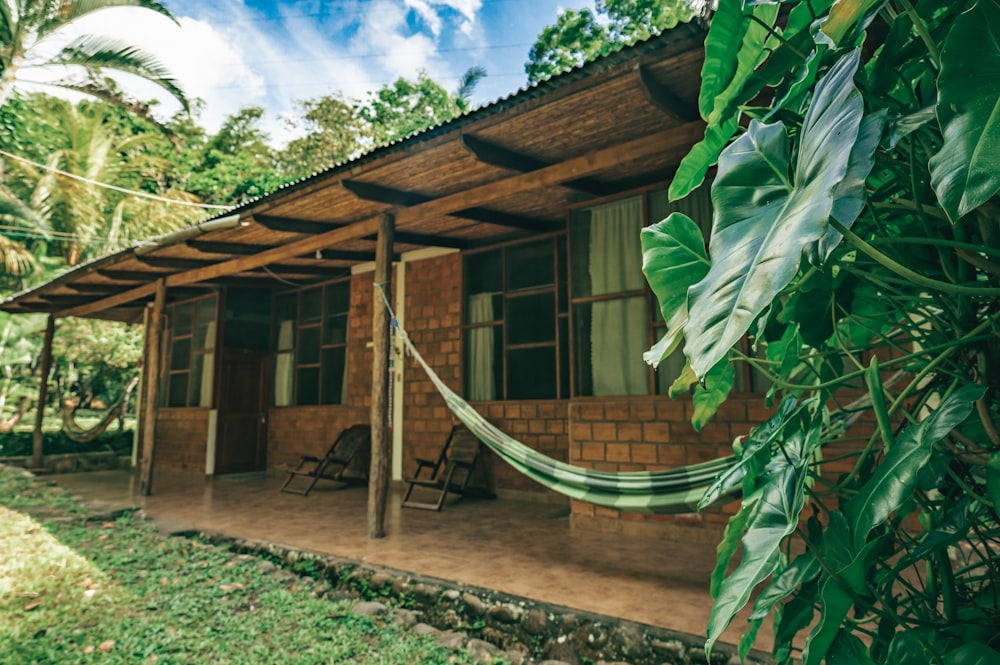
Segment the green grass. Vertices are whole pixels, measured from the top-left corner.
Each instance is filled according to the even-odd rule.
[[[151,524],[125,515],[113,521],[88,520],[87,510],[65,492],[21,472],[0,466],[0,663],[261,663],[461,664],[473,662],[468,655],[437,648],[429,638],[405,632],[390,620],[352,616],[350,602],[331,602],[314,596],[311,579],[282,580],[257,570],[258,560],[200,542],[157,534]]]

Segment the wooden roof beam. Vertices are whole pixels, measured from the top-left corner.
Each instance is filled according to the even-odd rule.
[[[193,259],[147,255],[133,257],[142,263],[155,268],[164,268],[172,270],[188,270],[203,267],[215,263],[209,260]]]
[[[670,117],[682,122],[689,122],[697,120],[699,116],[696,110],[679,99],[670,87],[656,79],[647,65],[639,65],[636,72],[640,87],[648,101]]]
[[[338,223],[331,223],[300,219],[267,215],[255,215],[252,216],[254,221],[268,229],[274,231],[304,234],[317,234],[341,228],[346,225]]]
[[[552,162],[536,158],[469,134],[462,134],[461,140],[464,147],[480,162],[501,168],[526,173],[550,166]],[[593,178],[582,178],[564,183],[567,188],[596,196],[603,196],[611,194],[605,184]]]
[[[144,282],[152,279],[154,280],[165,275],[166,273],[108,269],[100,269],[96,272],[102,276],[112,280],[127,282]]]
[[[496,201],[524,192],[538,190],[607,171],[627,163],[664,154],[679,161],[688,148],[701,138],[704,130],[704,123],[696,121],[567,160],[531,172],[516,175],[444,196],[414,207],[401,209],[396,213],[397,223],[400,227],[432,217],[449,214]]]
[[[183,272],[162,276],[167,287],[185,286],[245,272],[297,256],[375,233],[380,225],[380,217],[372,217],[328,232],[305,237],[277,248]],[[149,282],[119,294],[58,312],[60,317],[89,315],[146,296],[155,291],[156,282]],[[147,275],[142,279],[148,279],[154,275]]]
[[[393,206],[413,207],[433,202],[435,198],[419,193],[396,189],[373,183],[369,183],[352,180],[345,180],[341,183],[346,189],[361,199],[387,204]],[[562,224],[535,219],[480,207],[469,208],[453,211],[449,215],[474,221],[524,230],[543,232],[551,232],[561,228]]]
[[[394,240],[396,243],[431,247],[440,247],[463,250],[471,246],[470,242],[464,239],[451,237],[400,231],[396,231],[394,235]]]
[[[261,245],[232,242],[221,242],[197,240],[190,240],[185,243],[197,251],[205,253],[234,255],[238,256],[251,255],[264,251],[274,249],[281,245]],[[324,249],[316,251],[313,255],[305,255],[296,258],[365,262],[375,260],[375,251],[339,250]],[[399,254],[394,254],[394,260],[398,260]]]

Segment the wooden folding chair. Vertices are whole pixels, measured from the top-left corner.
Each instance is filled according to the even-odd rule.
[[[352,462],[358,455],[370,452],[370,425],[355,425],[342,431],[334,441],[323,457],[303,456],[296,467],[288,471],[288,477],[279,491],[307,496],[320,478],[351,484],[366,484],[367,476],[354,476],[345,474]],[[303,488],[292,486],[293,481],[300,477],[308,479],[308,484]]]
[[[461,424],[452,429],[446,442],[436,460],[417,458],[417,469],[414,476],[406,480],[408,487],[402,503],[403,507],[440,511],[449,492],[453,492],[463,496],[471,495],[489,498],[495,497],[487,482],[485,487],[470,487],[476,465],[481,459],[481,441]],[[411,498],[415,487],[437,494],[433,501],[421,501]],[[420,476],[426,469],[427,473],[424,477]]]

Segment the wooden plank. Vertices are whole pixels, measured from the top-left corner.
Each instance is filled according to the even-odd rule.
[[[253,255],[240,257],[188,271],[168,275],[163,279],[168,287],[184,286],[221,277],[225,277],[268,265],[276,261],[292,258],[302,254],[326,248],[341,242],[372,234],[378,230],[380,219],[375,217],[347,226],[342,226],[331,231],[291,242]],[[59,317],[78,316],[85,316],[156,293],[155,283],[147,283],[107,298],[64,310],[58,313]],[[283,266],[282,269],[295,270],[292,266]]]
[[[160,375],[160,360],[162,356],[162,342],[164,323],[163,315],[166,297],[166,289],[165,280],[161,279],[154,283],[155,297],[149,318],[144,347],[147,364],[143,372],[148,375],[144,388],[145,400],[142,416],[143,422],[142,456],[140,461],[139,496],[150,496],[152,489],[152,480],[155,446],[155,435],[158,410]]]
[[[48,380],[51,369],[53,339],[55,328],[55,316],[50,314],[48,317],[40,364],[40,382],[36,415],[36,420],[33,435],[32,458],[32,468],[41,469],[43,460],[43,434],[42,429],[47,399],[48,387]]]
[[[701,138],[705,126],[701,121],[690,123],[659,133],[600,150],[526,173],[516,175],[435,199],[420,205],[398,211],[396,225],[412,224],[428,217],[451,214],[456,211],[465,210],[524,192],[555,185],[600,173],[625,163],[665,152],[679,151],[688,147]]]
[[[253,255],[240,257],[202,268],[170,275],[165,280],[168,287],[187,285],[218,277],[231,275],[267,265],[281,260],[293,258],[302,254],[335,246],[339,243],[368,235],[378,231],[381,221],[379,217],[375,217],[317,235],[306,237]]]
[[[371,446],[368,505],[367,509],[368,537],[372,539],[383,538],[385,534],[384,523],[390,479],[389,470],[391,455],[391,436],[389,432],[389,366],[390,318],[378,289],[373,289],[374,306],[373,321],[373,347],[371,421]],[[391,258],[394,230],[394,216],[390,213],[385,213],[380,220],[376,250],[375,285],[381,285],[387,298],[391,298]]]

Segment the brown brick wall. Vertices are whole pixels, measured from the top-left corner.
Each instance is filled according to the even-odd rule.
[[[157,417],[154,453],[155,468],[203,474],[205,470],[206,451],[208,436],[209,408],[159,408]]]
[[[302,455],[322,456],[340,432],[351,425],[369,423],[369,412],[365,409],[348,406],[273,407],[269,412],[267,466],[272,469],[293,466],[298,463]],[[363,465],[363,460],[358,459],[358,463]]]
[[[692,405],[689,399],[670,400],[666,397],[641,397],[614,399],[578,399],[569,404],[569,459],[572,464],[607,471],[635,471],[662,470],[707,461],[731,454],[732,440],[768,418],[772,411],[766,408],[763,398],[734,396],[720,408],[716,416],[698,432],[691,426]],[[574,500],[571,507],[571,521],[574,527],[614,532],[677,536],[680,528],[687,538],[692,526],[708,531],[708,537],[715,537],[738,506],[737,502],[701,513],[646,516],[609,509]]]

